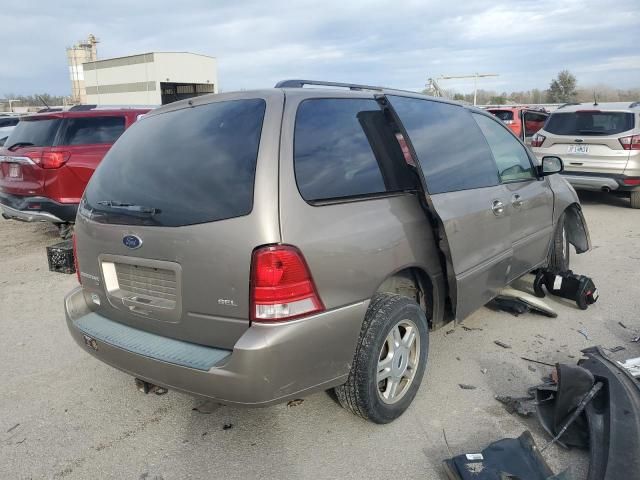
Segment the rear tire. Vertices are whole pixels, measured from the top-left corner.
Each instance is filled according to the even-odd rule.
[[[560,272],[568,270],[570,266],[570,245],[567,234],[565,225],[566,213],[563,213],[558,220],[554,234],[548,261],[548,269],[555,272]]]
[[[640,191],[632,191],[630,194],[630,198],[631,208],[638,209],[640,209]]]
[[[381,293],[374,296],[367,311],[347,382],[343,385],[335,388],[336,397],[344,408],[366,419],[379,424],[389,423],[404,413],[414,398],[419,388],[426,367],[428,352],[428,323],[425,314],[417,303],[410,298],[388,293]]]

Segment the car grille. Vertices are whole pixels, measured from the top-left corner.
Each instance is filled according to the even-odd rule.
[[[138,295],[149,300],[162,300],[167,306],[171,306],[175,305],[176,299],[176,274],[174,271],[128,264],[119,263],[115,263],[115,268],[119,287],[121,291]]]

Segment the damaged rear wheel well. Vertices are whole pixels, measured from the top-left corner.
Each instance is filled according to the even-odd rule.
[[[425,312],[429,323],[430,328],[432,328],[433,315],[434,311],[433,291],[433,284],[428,274],[422,269],[418,267],[408,267],[389,276],[381,283],[376,292],[377,293],[385,292],[397,294],[411,299],[417,302]]]

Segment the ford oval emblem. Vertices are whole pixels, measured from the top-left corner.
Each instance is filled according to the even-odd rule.
[[[123,237],[123,244],[128,248],[132,249],[136,249],[141,247],[143,242],[141,238],[135,235],[127,235]]]

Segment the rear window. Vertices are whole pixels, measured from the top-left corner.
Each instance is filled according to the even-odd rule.
[[[489,112],[499,119],[503,121],[510,121],[514,119],[514,115],[513,111],[503,110],[488,110]]]
[[[583,111],[576,112],[554,113],[549,117],[544,129],[550,133],[558,135],[582,135],[580,136],[598,135],[605,136],[618,134],[630,130],[634,128],[634,118],[633,113],[623,112]]]
[[[125,130],[125,118],[122,116],[114,116],[112,117],[96,117],[70,118],[66,120],[63,139],[58,143],[62,145],[79,145],[102,144],[109,144],[114,143],[117,139]]]
[[[96,171],[86,190],[81,212],[99,222],[167,226],[179,226],[208,222],[246,215],[252,210],[254,181],[259,144],[266,103],[261,98],[213,103],[174,111],[143,118],[126,131],[111,149]]]
[[[62,120],[58,118],[44,118],[40,119],[22,119],[11,133],[5,144],[7,148],[20,145],[27,146],[52,146]]]
[[[414,182],[403,158],[400,146],[378,103],[372,99],[310,99],[301,103],[297,111],[294,142],[294,162],[296,179],[301,196],[309,202],[372,195],[412,189]]]
[[[0,128],[4,127],[8,127],[17,125],[19,122],[19,118],[0,118]]]

